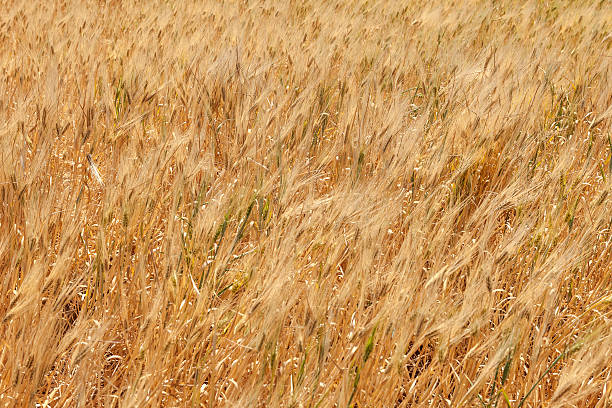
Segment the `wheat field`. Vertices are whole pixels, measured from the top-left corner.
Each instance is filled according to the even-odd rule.
[[[602,1],[382,1],[376,0],[292,1],[152,1],[10,0],[0,4],[0,405],[13,407],[612,407],[612,356],[612,3]]]

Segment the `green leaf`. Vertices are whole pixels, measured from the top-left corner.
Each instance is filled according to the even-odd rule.
[[[374,345],[374,338],[376,331],[377,327],[375,326],[372,331],[366,344],[366,345],[363,358],[364,364],[368,359],[373,349]]]
[[[511,405],[509,398],[507,394],[504,389],[499,390],[504,398],[505,403],[506,402],[508,408],[512,408]]]

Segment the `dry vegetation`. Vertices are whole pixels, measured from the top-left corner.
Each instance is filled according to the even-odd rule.
[[[612,7],[608,1],[420,1],[193,1],[14,1],[2,2],[0,13],[0,197],[0,403],[4,406],[264,406],[325,407],[462,406],[497,407],[557,406],[604,407],[612,405],[612,180]]]

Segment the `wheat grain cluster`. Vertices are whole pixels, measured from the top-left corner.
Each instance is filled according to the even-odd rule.
[[[174,1],[12,0],[0,4],[0,405],[10,407],[274,407],[612,407],[612,160],[612,5],[607,1],[449,1],[311,0]]]

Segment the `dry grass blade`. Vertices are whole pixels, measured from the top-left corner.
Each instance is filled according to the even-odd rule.
[[[93,160],[90,154],[87,154],[87,158],[89,165],[89,167],[94,177],[98,183],[102,186],[104,186],[104,183],[98,169]]]

